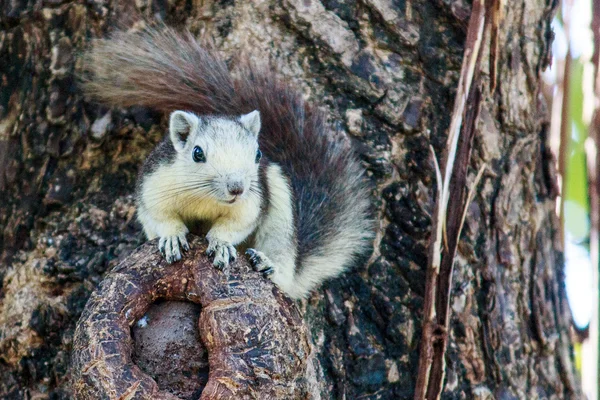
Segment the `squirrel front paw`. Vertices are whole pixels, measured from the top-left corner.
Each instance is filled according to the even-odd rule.
[[[167,263],[171,263],[175,261],[181,260],[182,256],[180,249],[180,245],[184,252],[189,250],[189,245],[187,241],[185,233],[181,233],[177,235],[171,235],[160,237],[158,247],[161,253],[166,259]]]
[[[235,247],[228,242],[212,238],[208,239],[209,244],[206,253],[209,257],[214,257],[213,264],[216,268],[220,270],[224,270],[230,263],[235,261],[237,257],[237,253]]]
[[[246,254],[249,258],[251,264],[254,270],[262,273],[266,277],[271,276],[275,271],[275,266],[265,254],[261,252],[251,248],[246,250]]]

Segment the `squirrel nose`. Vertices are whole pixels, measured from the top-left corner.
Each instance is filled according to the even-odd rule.
[[[240,182],[234,182],[232,183],[228,183],[227,186],[228,191],[231,195],[236,196],[240,195],[244,192],[244,188],[242,183]]]

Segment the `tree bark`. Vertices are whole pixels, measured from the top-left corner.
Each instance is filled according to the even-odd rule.
[[[310,329],[322,370],[322,398],[411,399],[414,393],[420,343],[425,272],[436,191],[435,172],[428,145],[443,155],[462,58],[471,4],[462,0],[411,1],[363,0],[163,1],[37,1],[11,0],[0,4],[0,227],[0,328],[0,398],[68,398],[73,396],[68,378],[75,325],[88,298],[105,275],[144,241],[134,215],[133,189],[139,165],[165,132],[166,120],[149,109],[107,109],[85,101],[74,77],[81,66],[77,55],[94,39],[142,18],[159,20],[210,39],[233,68],[240,52],[259,62],[268,62],[309,98],[326,108],[332,124],[349,134],[367,169],[380,226],[372,257],[344,276],[329,283],[300,305]],[[496,93],[484,89],[467,178],[470,186],[483,162],[488,166],[467,215],[452,279],[446,377],[442,398],[579,398],[573,363],[569,312],[564,291],[562,246],[556,214],[556,175],[547,137],[548,116],[539,92],[541,73],[550,60],[551,26],[556,3],[548,0],[507,0],[500,30]],[[488,80],[489,71],[483,71],[481,79]]]

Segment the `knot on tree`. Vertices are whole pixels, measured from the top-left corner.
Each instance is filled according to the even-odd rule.
[[[282,399],[305,398],[310,390],[306,375],[316,361],[312,356],[309,334],[296,305],[260,274],[253,271],[243,257],[232,265],[228,274],[216,270],[204,253],[206,247],[197,237],[191,241],[192,249],[182,262],[167,265],[156,249],[156,240],[142,245],[110,272],[90,298],[77,325],[72,353],[72,387],[77,399],[178,399],[177,390],[162,387],[133,360],[134,344],[130,330],[156,300],[183,301],[197,304],[201,308],[197,323],[201,344],[187,348],[184,352],[205,347],[208,354],[208,382],[190,398],[197,398],[201,389],[200,399]],[[197,358],[180,354],[182,364]]]

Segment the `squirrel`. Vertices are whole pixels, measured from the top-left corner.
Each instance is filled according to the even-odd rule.
[[[142,106],[170,114],[168,134],[148,157],[139,174],[136,197],[138,218],[148,239],[159,238],[158,247],[169,263],[179,260],[189,247],[186,236],[193,223],[209,223],[207,252],[218,269],[225,268],[238,257],[235,246],[245,241],[249,243],[247,254],[254,269],[261,272],[292,298],[304,298],[325,280],[338,276],[371,248],[374,230],[369,198],[370,194],[364,172],[347,139],[327,127],[323,113],[303,100],[300,94],[270,71],[244,63],[234,78],[225,64],[214,53],[200,46],[189,31],[180,33],[169,27],[159,29],[147,28],[137,32],[118,31],[106,39],[98,39],[84,57],[85,91],[94,100],[115,107]]]

